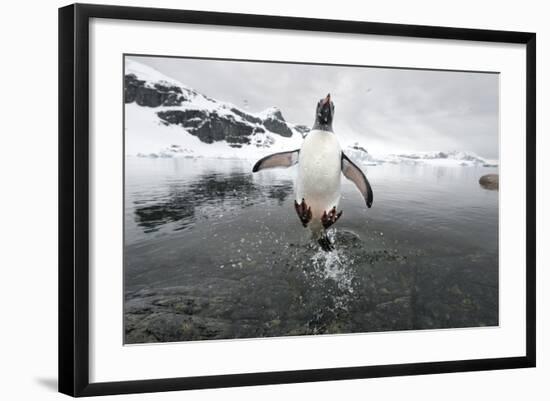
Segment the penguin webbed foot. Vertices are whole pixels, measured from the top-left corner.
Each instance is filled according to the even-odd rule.
[[[336,211],[336,207],[333,207],[328,213],[324,211],[321,221],[324,228],[327,229],[335,223],[336,223],[341,216],[343,212],[343,211],[338,212]]]
[[[303,226],[303,227],[307,227],[307,224],[311,221],[312,217],[312,213],[311,208],[306,203],[304,198],[302,198],[302,202],[298,203],[295,199],[295,209],[301,222]]]

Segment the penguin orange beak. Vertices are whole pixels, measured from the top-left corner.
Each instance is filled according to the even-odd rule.
[[[322,100],[322,106],[325,106],[326,104],[330,104],[330,99],[331,101],[330,94],[327,94],[326,98]]]

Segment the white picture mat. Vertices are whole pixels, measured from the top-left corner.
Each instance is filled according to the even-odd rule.
[[[526,214],[525,181],[525,46],[456,41],[380,37],[376,36],[302,32],[95,19],[90,26],[90,353],[90,382],[129,380],[255,372],[487,358],[525,355],[525,218]],[[397,332],[192,342],[123,346],[123,236],[123,143],[122,132],[123,72],[122,57],[124,53],[345,64],[487,71],[500,71],[500,276],[499,327],[492,328],[409,331]]]

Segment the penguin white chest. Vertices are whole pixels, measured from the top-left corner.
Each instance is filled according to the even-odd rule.
[[[304,141],[299,153],[298,174],[296,182],[296,199],[299,203],[303,198],[311,208],[314,219],[321,217],[323,212],[337,206],[340,198],[341,156],[341,149],[335,134],[331,132],[317,130],[313,130],[308,135]]]

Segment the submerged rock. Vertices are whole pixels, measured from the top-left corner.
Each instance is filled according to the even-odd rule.
[[[479,180],[479,184],[485,189],[492,190],[498,190],[499,188],[499,175],[497,174],[487,174],[482,176]]]

